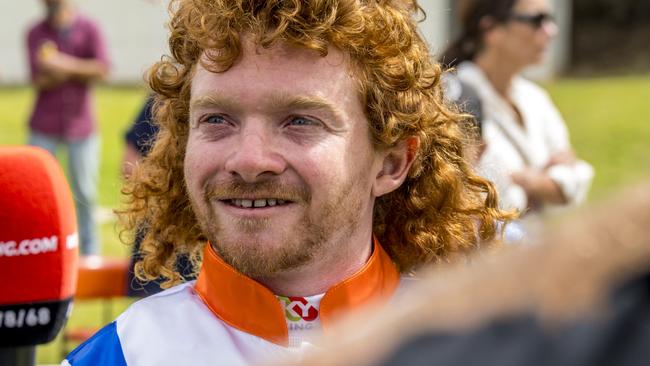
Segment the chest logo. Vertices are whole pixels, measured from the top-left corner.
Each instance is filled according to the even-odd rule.
[[[279,298],[284,306],[285,312],[285,316],[289,321],[297,322],[301,320],[309,322],[317,319],[318,315],[318,310],[313,306],[303,297],[288,297],[280,296]]]

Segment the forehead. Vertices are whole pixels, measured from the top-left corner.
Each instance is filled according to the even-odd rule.
[[[547,0],[518,0],[515,4],[513,11],[520,13],[530,13],[547,12],[551,12],[551,3]]]
[[[348,95],[358,99],[358,89],[350,65],[349,57],[338,49],[330,47],[325,57],[314,51],[282,43],[275,45],[268,49],[257,46],[246,39],[242,39],[242,52],[232,67],[225,72],[215,73],[207,70],[200,61],[192,80],[191,99],[211,93],[226,93],[232,98],[270,94],[295,95],[311,95],[323,98],[337,98]],[[210,63],[204,53],[201,58],[202,62]]]

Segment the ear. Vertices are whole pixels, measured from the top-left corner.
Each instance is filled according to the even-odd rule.
[[[499,23],[496,22],[493,17],[489,16],[484,16],[479,22],[479,29],[482,34],[484,44],[488,45],[494,42],[495,37],[499,37],[500,31],[499,33],[500,26],[499,28]]]
[[[382,153],[383,157],[381,169],[376,176],[372,189],[372,193],[374,197],[378,197],[384,195],[393,191],[400,187],[405,180],[412,165],[419,147],[420,139],[415,136],[411,136],[401,141],[394,146]]]
[[[492,16],[486,15],[488,16],[483,16],[479,21],[479,26],[478,24],[479,30],[483,33],[485,33],[491,30],[495,26],[497,22],[495,20]]]

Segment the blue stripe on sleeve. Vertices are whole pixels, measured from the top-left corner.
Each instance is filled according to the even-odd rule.
[[[68,355],[63,363],[65,366],[67,361],[69,365],[76,366],[127,366],[122,350],[121,344],[117,334],[116,326],[116,322],[114,321],[101,329],[97,333],[80,345]]]

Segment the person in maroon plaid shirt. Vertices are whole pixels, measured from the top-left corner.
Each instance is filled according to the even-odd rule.
[[[99,140],[96,133],[96,125],[92,109],[92,84],[105,79],[108,75],[109,63],[104,40],[98,27],[94,22],[81,15],[65,0],[42,0],[47,15],[29,30],[27,37],[27,48],[32,83],[36,90],[36,100],[29,122],[30,129],[29,144],[44,148],[54,154],[59,145],[64,145],[68,151],[69,174],[76,204],[80,239],[81,254],[95,254],[99,252],[99,243],[93,212],[95,207],[98,166]]]

